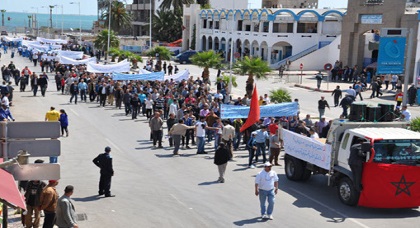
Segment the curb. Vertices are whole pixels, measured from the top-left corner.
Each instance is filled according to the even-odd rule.
[[[308,86],[306,86],[302,85],[298,84],[293,85],[296,87],[303,88],[308,90],[317,91],[324,93],[331,93],[334,91],[332,90],[327,90],[319,89]]]

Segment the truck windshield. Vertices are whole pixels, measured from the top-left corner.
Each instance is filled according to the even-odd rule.
[[[373,161],[377,163],[397,164],[414,165],[420,165],[420,140],[412,140],[406,139],[408,140],[386,140],[376,141],[374,144],[375,155]]]

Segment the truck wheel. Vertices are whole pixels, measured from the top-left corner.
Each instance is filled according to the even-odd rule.
[[[287,156],[285,159],[285,170],[286,176],[289,180],[298,181],[302,179],[302,174],[303,176],[304,169],[302,161],[296,158]]]
[[[303,172],[301,180],[304,181],[308,180],[311,176],[312,172],[311,170],[304,168],[304,172]]]
[[[187,62],[186,61],[182,61],[181,65],[182,64],[186,64]]]
[[[352,206],[356,206],[358,202],[360,194],[355,188],[353,182],[348,177],[344,177],[339,180],[339,182],[337,188],[338,195],[341,202],[347,205]]]

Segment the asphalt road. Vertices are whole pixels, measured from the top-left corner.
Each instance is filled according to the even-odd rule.
[[[255,170],[246,167],[248,153],[243,150],[235,152],[235,161],[228,164],[225,184],[216,183],[218,175],[217,168],[212,161],[213,153],[206,155],[195,155],[195,148],[181,151],[184,155],[179,157],[172,157],[166,140],[164,149],[151,149],[149,138],[149,130],[143,116],[134,121],[124,115],[124,110],[118,110],[112,107],[99,108],[97,103],[89,103],[68,104],[69,97],[54,91],[55,85],[51,81],[46,97],[33,97],[31,92],[21,93],[16,89],[12,112],[17,121],[28,120],[43,120],[46,111],[53,105],[58,109],[65,109],[69,116],[69,137],[61,138],[62,154],[59,158],[61,166],[61,178],[58,190],[61,196],[66,185],[71,184],[75,186],[74,200],[77,214],[86,214],[87,219],[79,222],[81,227],[234,227],[242,226],[251,227],[390,227],[420,227],[420,211],[415,209],[383,210],[344,206],[338,199],[335,188],[327,187],[327,178],[323,176],[315,176],[305,183],[291,182],[285,178],[283,166],[274,167],[280,178],[279,185],[281,190],[277,195],[273,221],[262,221],[259,217],[259,200],[254,194],[254,178],[257,172],[262,169],[261,164]],[[99,170],[91,161],[98,153],[102,153],[105,146],[111,146],[115,172],[111,189],[116,198],[107,198],[97,197]],[[300,99],[302,113],[317,113],[317,102],[321,94],[291,87],[292,96]],[[288,87],[290,86],[270,79],[257,82],[261,94],[279,86]],[[242,94],[246,77],[238,77],[239,87],[234,90],[234,94]],[[28,60],[17,57],[14,61],[21,69],[25,64],[32,66]],[[336,107],[326,113],[327,117],[336,117],[342,111]],[[189,66],[182,66],[179,70],[188,67],[193,75],[200,75],[201,69]],[[9,62],[8,56],[3,55],[1,65]],[[207,144],[207,151],[211,152],[212,144]]]

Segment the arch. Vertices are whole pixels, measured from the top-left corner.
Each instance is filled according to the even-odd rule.
[[[321,15],[325,17],[330,14],[337,14],[341,16],[342,18],[345,14],[337,10],[329,10],[325,12]]]
[[[209,9],[208,11],[207,9],[207,17],[211,16],[213,19],[213,11]]]
[[[214,44],[213,39],[210,35],[207,40],[208,42],[208,50],[213,50],[213,42]]]
[[[205,10],[201,10],[199,15],[200,17],[201,18],[204,14],[207,19],[207,11]]]
[[[249,14],[249,19],[251,19],[251,15],[252,15],[251,11],[248,10],[248,9],[244,9],[246,10],[243,10],[242,17],[243,20],[247,14],[248,16]]]
[[[297,15],[298,21],[299,21],[301,17],[305,14],[309,13],[312,14],[318,18],[318,21],[322,21],[324,20],[324,16],[320,15],[317,11],[313,10],[304,10],[300,11]]]
[[[250,20],[257,18],[259,21],[260,15],[260,14],[259,10],[255,9],[253,9],[250,14]]]
[[[236,12],[232,10],[229,10],[227,11],[226,20],[229,20],[229,18],[232,13],[233,17],[236,13]],[[236,19],[235,16],[234,19]]]
[[[203,35],[201,39],[201,49],[202,51],[206,51],[206,47],[207,39],[205,35]]]
[[[284,41],[280,41],[275,43],[272,45],[272,54],[270,55],[271,57],[271,62],[274,63],[278,62],[291,56],[292,55],[293,47],[289,42]]]
[[[296,21],[300,20],[299,19],[299,17],[292,11],[288,9],[283,9],[276,11],[273,15],[272,13],[273,19],[274,21],[275,17],[281,13],[284,13],[282,12],[290,14],[294,19]]]
[[[220,21],[220,14],[218,10],[217,9],[213,11],[212,18],[214,21],[214,17],[217,16]]]
[[[214,50],[218,51],[219,49],[220,51],[220,41],[218,37],[215,37],[213,42],[214,46]]]
[[[219,14],[219,21],[222,17],[222,14],[225,18],[226,20],[227,18],[227,12],[223,9],[222,9]]]
[[[268,15],[271,15],[272,13],[273,12],[269,12],[267,9],[263,8],[265,9],[262,9],[258,17],[258,20],[261,20],[261,16],[265,13],[267,15],[267,19],[268,19]]]

